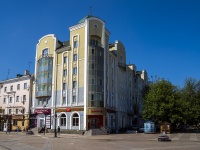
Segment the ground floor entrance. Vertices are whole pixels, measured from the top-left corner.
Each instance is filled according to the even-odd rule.
[[[88,115],[88,129],[92,129],[99,128],[102,126],[103,126],[103,115]]]

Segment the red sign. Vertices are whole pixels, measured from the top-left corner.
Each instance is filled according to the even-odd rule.
[[[66,112],[70,112],[71,110],[71,108],[66,108]]]
[[[51,114],[51,109],[35,109],[34,113],[37,114]]]

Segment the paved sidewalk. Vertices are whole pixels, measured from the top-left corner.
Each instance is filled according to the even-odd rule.
[[[187,133],[181,134],[169,134],[170,139],[177,139],[170,142],[158,142],[157,138],[159,134],[146,134],[142,133],[136,134],[130,133],[132,134],[113,134],[107,135],[87,136],[75,134],[62,134],[57,136],[59,137],[54,137],[54,134],[52,133],[32,135],[27,135],[22,132],[18,133],[14,132],[7,134],[4,132],[0,132],[0,150],[87,150],[91,149],[98,150],[152,150],[161,150],[159,149],[166,150],[187,150],[185,149],[199,150],[200,144],[200,134],[193,134]]]

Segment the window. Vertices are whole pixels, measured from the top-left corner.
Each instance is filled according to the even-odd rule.
[[[63,97],[63,102],[62,102],[64,106],[66,103],[66,97]]]
[[[90,45],[94,46],[98,46],[98,41],[93,39],[90,40]]]
[[[93,25],[94,28],[98,28],[98,25],[96,24]]]
[[[42,107],[45,107],[46,101],[45,97],[43,100],[42,98],[42,105],[45,105]]]
[[[73,96],[73,103],[76,103],[76,96]]]
[[[19,110],[17,109],[16,109],[16,113],[17,115]]]
[[[73,88],[77,88],[77,81],[73,81]]]
[[[17,84],[17,90],[20,90],[20,84]]]
[[[61,115],[61,121],[60,119],[61,126],[66,126],[66,115],[64,114]]]
[[[73,69],[73,74],[77,74],[77,67],[76,67],[74,68]]]
[[[67,76],[67,69],[64,69],[63,72],[63,76]]]
[[[91,107],[94,107],[94,101],[91,101]]]
[[[11,114],[12,110],[10,108],[9,110],[9,114]]]
[[[19,96],[16,96],[16,102],[19,102]]]
[[[12,97],[9,98],[9,103],[12,103]]]
[[[25,109],[22,109],[22,114],[24,114],[25,113]]]
[[[100,79],[100,85],[102,85],[102,79]]]
[[[94,84],[94,79],[92,79],[92,84]]]
[[[43,98],[42,100],[42,104],[46,106],[48,103],[48,98]]]
[[[13,125],[16,126],[18,125],[16,120],[13,120]]]
[[[10,91],[13,91],[13,86],[10,86]]]
[[[68,63],[68,57],[66,55],[64,58],[64,63]]]
[[[3,101],[4,105],[6,102],[6,98],[4,98]]]
[[[112,114],[111,116],[111,120],[110,118],[111,122],[111,127],[115,126],[114,125],[114,118]]]
[[[7,87],[4,87],[4,92],[7,92]]]
[[[99,96],[100,101],[101,100],[103,100],[102,97],[101,93]]]
[[[77,54],[74,54],[73,57],[73,61],[77,61]]]
[[[26,95],[23,95],[23,102],[27,101],[26,100]]]
[[[24,121],[22,121],[22,126],[24,126]]]
[[[48,55],[48,49],[44,49],[42,52],[42,57],[47,57]]]
[[[92,49],[92,54],[94,54],[94,49]]]
[[[94,69],[94,64],[92,64],[92,69]]]
[[[66,83],[63,83],[63,90],[66,90]]]
[[[73,116],[73,126],[79,126],[79,117],[77,113],[76,112]]]
[[[78,41],[74,41],[74,48],[77,48],[78,46]]]
[[[24,89],[27,89],[27,83],[24,83]]]

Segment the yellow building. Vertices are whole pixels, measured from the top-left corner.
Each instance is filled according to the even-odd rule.
[[[53,129],[58,126],[63,130],[85,130],[102,127],[111,127],[115,130],[119,128],[125,128],[127,125],[128,119],[128,114],[133,117],[134,113],[127,112],[127,107],[130,107],[131,112],[133,112],[133,101],[132,96],[129,100],[132,105],[127,105],[127,92],[125,91],[127,82],[127,70],[137,72],[126,65],[126,55],[124,46],[121,42],[117,41],[113,44],[109,45],[109,40],[110,32],[105,27],[105,22],[97,17],[89,15],[82,19],[75,25],[69,28],[70,34],[69,41],[60,42],[54,34],[46,35],[39,40],[36,50],[35,65],[35,81],[33,85],[33,99],[31,120],[31,126],[40,127],[45,126],[50,129]],[[131,82],[136,80],[132,78]],[[121,96],[119,99],[119,90]]]
[[[63,129],[86,130],[86,129],[99,127],[104,125],[103,121],[105,116],[104,105],[104,90],[105,62],[104,64],[105,56],[105,51],[108,51],[109,32],[105,29],[105,22],[96,17],[91,16],[87,16],[81,20],[80,20],[78,24],[69,28],[70,32],[70,41],[60,42],[54,34],[47,35],[41,38],[38,43],[36,52],[35,75],[36,78],[34,86],[34,97],[32,122],[35,126],[40,127],[44,125],[48,128],[54,128],[55,124],[54,118],[55,110],[57,117],[57,125]]]

